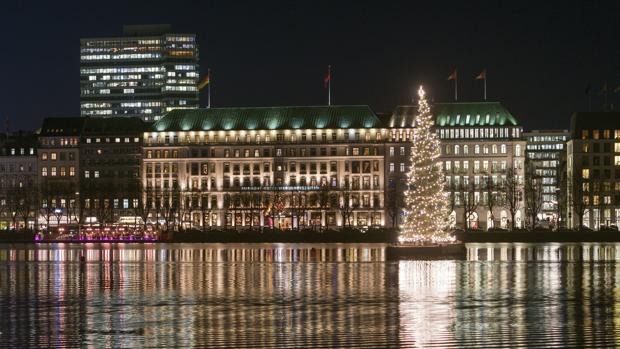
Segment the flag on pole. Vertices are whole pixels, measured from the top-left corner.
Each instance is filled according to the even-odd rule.
[[[478,80],[483,80],[484,86],[483,95],[485,102],[487,99],[487,92],[486,85],[487,81],[486,76],[486,69],[485,67],[475,79]]]
[[[209,84],[210,80],[210,71],[209,69],[206,75],[203,79],[199,84],[198,87],[199,90],[201,90]]]
[[[327,90],[328,94],[328,106],[331,106],[331,65],[328,65],[328,68],[327,73],[324,79],[324,86]]]
[[[613,91],[615,93],[620,92],[620,85],[616,87]]]
[[[458,99],[458,81],[457,70],[455,67],[453,71],[448,77],[447,80],[453,80],[454,82],[454,98],[456,102]]]
[[[329,85],[331,81],[331,64],[328,68],[326,76],[324,78],[324,88],[328,88]]]
[[[457,80],[457,69],[455,68],[453,72],[448,76],[447,80]]]

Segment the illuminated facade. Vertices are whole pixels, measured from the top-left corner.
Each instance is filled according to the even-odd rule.
[[[19,133],[0,135],[0,229],[33,228],[36,215],[37,199],[37,137],[33,133]]]
[[[516,227],[522,226],[524,217],[524,203],[522,198],[525,154],[525,142],[522,137],[522,128],[517,121],[499,102],[476,102],[474,103],[437,103],[432,105],[432,111],[435,117],[436,129],[441,141],[441,159],[445,176],[446,190],[451,207],[453,225],[463,227],[464,216],[463,210],[469,211],[467,222],[468,227],[473,229],[506,228],[510,226],[511,215],[506,204],[506,190],[502,188],[508,176],[515,180],[518,198],[514,206]],[[404,191],[411,147],[408,145],[418,106],[399,106],[386,121],[391,134],[386,143],[386,176],[389,195],[386,203],[388,215],[394,200],[398,200],[397,195]],[[491,206],[488,199],[491,194],[493,197]]]
[[[172,34],[169,26],[124,26],[124,36],[117,37],[80,39],[80,56],[81,116],[111,117],[117,116],[132,117],[139,117],[146,121],[154,121],[170,110],[180,108],[198,108],[198,49],[195,34]]]
[[[80,164],[79,209],[75,217],[82,221],[109,223],[123,222],[128,223],[137,223],[142,221],[138,217],[141,209],[140,194],[140,172],[142,157],[142,134],[147,124],[139,118],[116,117],[103,119],[90,117],[85,120],[80,139]]]
[[[378,117],[366,106],[219,108],[172,111],[153,125],[152,131],[144,134],[143,184],[147,203],[158,210],[176,212],[181,218],[181,224],[185,227],[211,226],[300,228],[318,226],[368,226],[384,224],[384,140],[387,134]]]
[[[542,209],[538,219],[544,220],[548,220],[552,225],[556,225],[563,209],[560,204],[560,199],[565,197],[564,192],[566,188],[562,187],[561,183],[565,183],[565,177],[564,173],[566,158],[566,143],[569,138],[569,134],[568,130],[536,130],[522,134],[527,141],[526,150],[526,161],[531,168],[529,176],[541,181],[542,197]]]
[[[613,225],[620,226],[620,112],[580,112],[572,115],[570,138],[567,144],[567,188],[568,222],[570,228],[577,228],[581,225],[591,229],[598,229]]]
[[[306,107],[218,108],[173,110],[154,123],[144,123],[136,118],[72,118],[46,119],[41,133],[38,165],[43,207],[74,220],[96,217],[98,222],[114,223],[125,217],[133,218],[133,222],[158,224],[165,229],[223,227],[237,228],[272,227],[286,229],[353,226],[358,227],[399,226],[403,206],[399,199],[404,192],[411,151],[411,137],[417,106],[400,106],[390,115],[378,117],[368,106],[315,106]],[[432,109],[441,143],[441,160],[452,211],[453,225],[460,226],[466,221],[470,228],[509,227],[512,217],[505,202],[506,193],[502,186],[513,171],[518,190],[514,218],[516,227],[521,226],[524,217],[523,186],[525,145],[518,122],[498,103],[452,103],[434,105]],[[489,195],[495,198],[492,213],[487,203]],[[471,212],[464,220],[465,210]]]
[[[37,165],[39,173],[39,192],[41,205],[39,224],[52,225],[57,225],[70,223],[70,218],[73,210],[77,208],[77,199],[79,188],[79,175],[80,167],[79,154],[80,136],[86,118],[62,117],[60,118],[46,118],[43,122],[39,138],[38,160]]]

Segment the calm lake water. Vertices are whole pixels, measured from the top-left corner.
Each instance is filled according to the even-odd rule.
[[[410,261],[386,262],[383,245],[291,244],[224,245],[190,244],[40,244],[0,245],[0,347],[112,347],[188,348],[197,347],[269,348],[274,347],[422,347],[614,347],[620,343],[620,299],[620,266],[620,245],[578,244],[470,244],[466,261]]]

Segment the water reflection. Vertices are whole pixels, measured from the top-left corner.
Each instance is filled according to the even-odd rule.
[[[614,333],[620,333],[620,297],[616,283],[619,279],[620,271],[617,267],[620,245],[616,244],[467,244],[468,260],[477,262],[461,263],[457,274],[459,286],[456,293],[457,315],[455,333],[458,342],[465,345],[499,345],[509,347],[612,347],[620,344]]]
[[[404,261],[399,263],[398,284],[399,289],[400,339],[401,345],[406,346],[425,348],[439,344],[453,343],[452,327],[455,316],[455,310],[452,303],[455,295],[456,283],[456,270],[458,263],[454,261]]]
[[[569,262],[582,261],[620,261],[620,245],[614,244],[586,243],[549,243],[545,244],[539,243],[473,243],[466,244],[467,254],[467,260],[474,261],[565,261]]]
[[[324,347],[360,346],[366,339],[390,347],[397,338],[398,322],[395,303],[389,301],[396,298],[385,285],[386,267],[382,246],[360,247],[346,246],[324,248],[320,245],[309,247],[270,247],[226,250],[198,245],[99,245],[99,249],[86,251],[86,263],[78,262],[83,248],[72,245],[54,246],[31,249],[4,249],[0,256],[0,270],[0,306],[8,311],[10,317],[0,317],[0,347],[6,344],[23,347],[99,346],[110,347],[263,347],[304,346],[309,342]],[[332,261],[320,264],[297,262],[302,261],[316,262],[328,259]]]
[[[94,244],[90,246],[67,245],[16,245],[0,247],[0,347],[237,347],[424,347],[612,347],[620,344],[613,335],[620,332],[620,293],[616,286],[620,271],[610,259],[616,252],[616,245],[468,245],[473,261],[417,261],[385,262],[382,245],[241,245],[227,248],[223,245],[177,244]]]

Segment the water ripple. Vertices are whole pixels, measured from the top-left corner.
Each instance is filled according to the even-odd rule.
[[[471,261],[418,261],[386,262],[383,245],[250,245],[226,247],[222,245],[138,245],[106,244],[78,245],[0,245],[0,347],[32,348],[92,347],[115,348],[193,348],[330,348],[550,348],[613,347],[620,345],[614,334],[620,332],[619,268],[611,257],[616,255],[617,245],[595,247],[563,246],[469,246]],[[578,256],[579,261],[565,260],[564,256]]]

